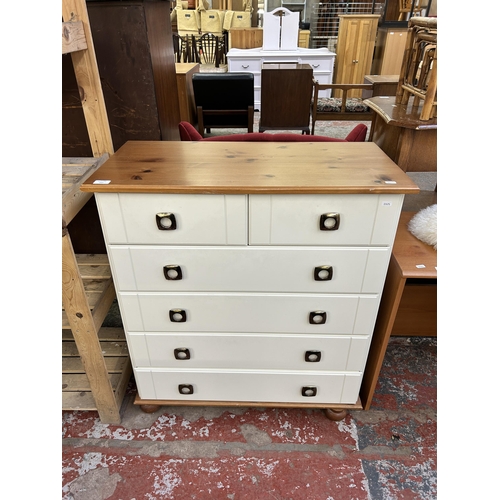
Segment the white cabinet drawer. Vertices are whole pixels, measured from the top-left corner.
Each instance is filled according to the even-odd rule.
[[[316,58],[300,57],[300,64],[308,64],[313,68],[313,73],[320,72],[329,72],[333,71],[333,62],[334,64],[333,58]]]
[[[142,334],[135,333],[127,335],[133,356],[134,367],[139,368],[145,367],[186,369],[201,368],[219,369],[292,370],[321,371],[363,371],[370,342],[370,336],[350,337],[346,336],[312,335],[297,335],[279,334],[269,335],[257,333],[245,334],[222,334],[192,333],[178,334],[148,333]]]
[[[274,294],[222,293],[119,293],[120,306],[126,330],[130,332],[242,332],[365,335],[372,333],[379,300],[379,295]]]
[[[310,403],[339,403],[352,404],[356,403],[362,378],[361,374],[326,373],[308,372],[251,371],[183,370],[155,369],[157,370],[137,369],[135,375],[140,398],[147,399],[194,401],[198,400],[209,401],[275,402]]]
[[[253,59],[249,58],[247,59],[229,59],[228,62],[229,66],[228,71],[231,72],[255,72],[260,73],[261,69],[261,58],[255,58]]]
[[[112,246],[107,249],[114,272],[116,288],[121,291],[160,291],[164,292],[185,291],[305,292],[328,293],[378,293],[383,286],[390,253],[389,247],[370,248],[348,247],[339,248],[315,247],[251,247],[214,246],[207,247],[179,246]]]
[[[127,193],[95,193],[102,226],[108,244],[150,244],[175,245],[184,244],[245,245],[247,241],[247,195],[154,194]]]
[[[392,245],[404,195],[342,195],[251,195],[249,199],[249,244],[254,245]],[[327,214],[337,214],[338,220],[331,230],[322,230],[320,220]],[[327,216],[327,229],[331,218]],[[332,167],[336,161],[332,158]]]

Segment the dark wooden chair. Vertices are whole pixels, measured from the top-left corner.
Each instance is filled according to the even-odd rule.
[[[175,59],[176,63],[187,62],[200,62],[197,53],[196,39],[194,35],[184,35],[182,36],[177,33],[173,33],[173,44]]]
[[[201,64],[213,64],[217,69],[220,65],[224,51],[224,38],[215,35],[211,33],[205,33],[198,39],[199,55]]]
[[[197,113],[199,133],[204,137],[205,130],[209,133],[211,128],[246,128],[249,132],[253,132],[254,110],[254,73],[241,73],[194,73],[192,79],[193,89]]]
[[[353,91],[373,90],[373,84],[321,84],[315,80],[313,97],[311,106],[312,124],[312,129],[311,134],[314,135],[316,121],[369,121],[373,123],[375,116],[375,112],[363,103],[363,99],[358,97],[350,97],[349,93]],[[324,90],[331,90],[333,95],[335,91],[341,92],[341,97],[319,97],[319,92]],[[373,132],[373,125],[370,131],[369,141]]]

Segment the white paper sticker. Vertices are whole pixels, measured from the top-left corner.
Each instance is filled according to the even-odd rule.
[[[397,184],[397,182],[395,181],[390,180],[392,181],[385,181],[386,184]]]
[[[92,183],[95,184],[108,184],[112,181],[108,180],[96,180]]]
[[[426,266],[422,264],[418,264],[420,265],[416,265],[416,268],[422,269],[420,268],[425,268]]]

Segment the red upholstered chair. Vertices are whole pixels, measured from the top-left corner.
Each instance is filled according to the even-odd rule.
[[[179,123],[179,129],[181,141],[227,141],[250,142],[365,142],[367,131],[367,126],[363,124],[359,124],[347,135],[345,139],[340,139],[321,136],[309,135],[304,135],[289,133],[281,133],[271,134],[263,133],[251,133],[235,134],[203,138],[192,124],[184,121]]]

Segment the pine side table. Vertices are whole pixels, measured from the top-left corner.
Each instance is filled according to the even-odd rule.
[[[399,222],[375,328],[360,393],[361,400],[365,410],[369,409],[374,393],[390,336],[395,334],[414,336],[436,336],[437,307],[436,284],[431,282],[437,279],[437,252],[433,247],[422,242],[410,233],[407,228],[408,223],[415,214],[414,212],[402,212]],[[408,324],[412,324],[411,331],[403,328]],[[405,307],[409,302],[411,307]]]

